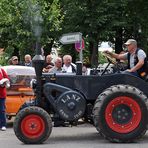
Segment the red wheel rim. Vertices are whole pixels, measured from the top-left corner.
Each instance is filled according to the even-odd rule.
[[[123,96],[119,97],[118,97],[114,99],[108,104],[106,109],[105,112],[105,119],[108,126],[114,131],[120,133],[128,133],[132,131],[137,128],[137,127],[139,124],[141,120],[141,110],[139,105],[136,101],[129,97]],[[131,118],[128,122],[129,123],[121,124],[118,123],[114,120],[113,115],[113,110],[119,106],[119,105],[123,105],[122,104],[126,106],[130,109],[132,113],[132,117]]]
[[[21,123],[21,129],[23,134],[27,137],[32,139],[40,137],[44,132],[45,130],[45,124],[43,119],[38,115],[31,114],[33,115],[29,115],[24,118]]]

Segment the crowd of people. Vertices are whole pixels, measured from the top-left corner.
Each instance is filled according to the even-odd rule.
[[[22,62],[19,62],[19,58],[17,56],[13,56],[9,59],[8,64],[9,65],[19,65],[28,66],[32,66],[32,59],[31,55],[27,54],[24,56],[24,62],[20,63]]]
[[[63,58],[59,57],[57,57],[54,59],[52,59],[52,56],[50,54],[45,57],[45,62],[43,68],[43,72],[50,73],[58,73],[62,72],[75,73],[76,71],[76,66],[73,62],[72,64],[72,56],[70,55],[64,55]],[[9,61],[9,65],[19,65],[28,66],[32,67],[33,66],[32,63],[32,59],[31,55],[27,54],[24,57],[24,61],[23,63],[19,62],[19,58],[16,56],[12,56],[12,57]]]
[[[129,39],[126,43],[122,44],[127,48],[127,52],[125,52],[118,54],[108,51],[104,51],[112,57],[117,59],[121,61],[127,61],[127,69],[123,72],[126,73],[131,74],[140,77],[142,77],[146,75],[147,71],[146,72],[147,60],[146,53],[141,49],[137,47],[137,41],[133,39]],[[64,55],[63,58],[59,57],[57,57],[54,59],[52,59],[52,57],[50,54],[45,57],[45,63],[43,68],[43,72],[55,73],[64,72],[71,73],[75,73],[76,71],[76,66],[73,62],[72,64],[72,56],[70,55]],[[30,55],[28,53],[24,58],[24,62],[20,64],[17,56],[13,56],[9,61],[9,64],[12,65],[17,65],[32,66],[32,59]],[[87,70],[88,69],[84,66],[81,71],[85,74]]]
[[[142,78],[143,77],[144,77],[147,72],[146,69],[147,59],[146,54],[143,50],[138,48],[137,45],[137,41],[133,39],[130,39],[124,44],[127,48],[127,52],[122,53],[118,54],[107,51],[104,51],[112,57],[117,59],[125,61],[126,60],[128,64],[127,67],[127,69],[123,72],[126,73],[131,74]],[[45,58],[45,64],[44,62],[43,72],[52,73],[58,73],[62,72],[66,73],[75,73],[76,71],[76,66],[73,62],[72,64],[72,56],[70,55],[64,55],[63,58],[59,57],[57,57],[54,59],[53,60],[51,55],[47,55]],[[4,131],[6,130],[5,104],[6,96],[6,87],[9,87],[9,79],[7,73],[0,67],[0,112],[0,129]],[[12,57],[9,61],[9,65],[16,65],[33,66],[32,63],[32,59],[31,55],[27,54],[24,57],[24,62],[20,63],[19,60],[20,59],[16,56],[12,56]],[[82,67],[83,74],[84,73],[85,73],[87,69],[86,67]]]
[[[65,55],[62,59],[61,57],[57,57],[54,59],[53,60],[51,55],[47,55],[45,58],[45,64],[44,62],[43,72],[52,73],[69,72],[76,72],[76,68],[75,64],[72,63],[72,57],[69,55]],[[6,131],[6,110],[5,106],[6,96],[6,88],[8,88],[10,83],[9,78],[6,72],[1,66],[0,68],[0,102],[0,128],[2,131]],[[19,65],[32,67],[33,66],[32,62],[32,58],[31,55],[27,54],[24,57],[24,62],[20,62],[18,57],[17,56],[13,56],[9,59],[8,64],[11,65]]]

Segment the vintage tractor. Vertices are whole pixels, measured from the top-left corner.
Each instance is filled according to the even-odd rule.
[[[119,73],[107,74],[106,75],[104,71],[101,76],[95,75],[82,75],[82,63],[80,62],[77,63],[77,70],[76,74],[58,73],[60,74],[50,74],[48,73],[42,74],[43,59],[41,55],[36,55],[33,60],[35,66],[36,74],[36,80],[32,81],[32,86],[36,94],[36,98],[34,102],[24,104],[21,109],[16,116],[14,123],[14,131],[16,135],[19,140],[26,144],[35,144],[42,143],[49,138],[52,130],[53,122],[58,119],[70,125],[74,125],[79,124],[80,118],[84,123],[88,122],[92,123],[96,128],[99,133],[105,138],[112,142],[131,142],[136,140],[142,137],[146,133],[148,120],[148,98],[147,100],[148,92],[148,85],[146,81],[140,78],[131,75]]]

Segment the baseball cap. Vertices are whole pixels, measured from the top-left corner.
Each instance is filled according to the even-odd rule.
[[[129,39],[125,42],[127,43],[124,43],[124,45],[128,45],[132,44],[137,45],[137,41],[133,39]]]

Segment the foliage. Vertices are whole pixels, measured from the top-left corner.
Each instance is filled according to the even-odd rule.
[[[148,35],[148,10],[147,8],[148,2],[144,0],[87,0],[83,1],[79,0],[72,1],[70,0],[12,0],[0,0],[0,46],[5,48],[6,53],[9,53],[9,56],[15,55],[21,56],[22,59],[26,53],[35,54],[35,50],[37,43],[44,48],[45,55],[50,53],[52,47],[55,43],[57,44],[60,36],[65,33],[74,32],[81,32],[85,41],[84,60],[85,61],[93,66],[98,63],[98,55],[100,58],[98,51],[98,44],[103,41],[110,41],[115,44],[115,51],[119,53],[122,49],[122,44],[129,38],[135,38],[138,42],[139,46],[145,49],[148,49],[148,45],[147,41]],[[67,53],[73,55],[74,62],[79,58],[79,54],[75,50],[73,45],[64,45],[61,49],[62,55]],[[57,45],[61,46],[60,44]]]
[[[7,65],[8,63],[8,54],[6,53],[2,54],[4,55],[0,55],[0,65],[3,66]]]
[[[90,55],[89,57],[89,61],[90,61],[92,65],[96,65],[98,60],[98,43],[104,40],[108,40],[110,36],[114,37],[115,32],[113,29],[118,22],[117,19],[117,9],[122,6],[118,4],[113,1],[107,1],[109,0],[103,1],[97,1],[85,0],[87,1],[77,0],[73,1],[67,0],[63,0],[61,1],[62,11],[64,16],[63,27],[63,32],[82,32],[83,35],[85,39],[88,44],[87,48],[84,50],[88,50]],[[124,23],[120,22],[121,26],[122,25]]]
[[[102,52],[99,52],[99,64],[108,63],[107,59],[102,55]]]
[[[48,1],[40,0],[41,1],[35,0],[13,0],[11,1],[7,0],[4,0],[0,1],[0,18],[1,18],[0,22],[1,46],[6,47],[4,48],[11,47],[13,48],[11,49],[17,48],[23,54],[32,52],[33,54],[36,47],[36,42],[38,42],[42,45],[45,45],[50,42],[51,37],[52,39],[56,37],[58,33],[57,32],[61,29],[60,25],[62,21],[62,16],[61,16],[59,7],[58,0],[52,0]],[[19,52],[17,53],[12,53],[14,54],[18,54]]]

